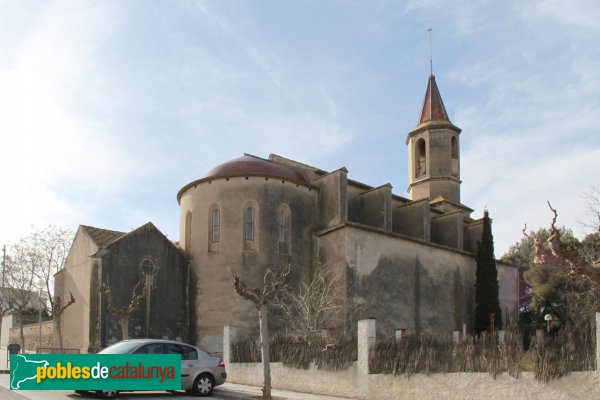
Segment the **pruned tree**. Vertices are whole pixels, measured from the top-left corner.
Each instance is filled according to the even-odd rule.
[[[263,398],[267,399],[271,399],[271,382],[270,371],[269,348],[268,315],[268,308],[278,296],[285,286],[287,278],[291,270],[290,265],[275,272],[270,269],[267,270],[263,278],[263,288],[249,288],[241,279],[238,275],[228,268],[233,278],[233,286],[236,293],[245,299],[252,302],[258,311],[262,361],[263,367]]]
[[[341,300],[336,289],[339,285],[339,279],[331,277],[326,264],[318,263],[309,279],[302,281],[297,287],[285,286],[274,304],[281,309],[286,320],[286,326],[292,333],[306,340],[317,335],[325,328],[336,324],[331,319],[333,311],[341,308]]]
[[[106,300],[108,309],[120,322],[122,333],[122,339],[124,340],[129,338],[129,321],[131,314],[137,310],[144,296],[144,290],[138,293],[138,289],[142,286],[143,280],[141,277],[140,279],[134,287],[133,289],[132,296],[128,304],[122,307],[116,306],[113,298],[111,286],[103,283],[100,289]]]
[[[523,276],[532,289],[533,297],[526,311],[530,319],[537,324],[544,324],[543,317],[549,310],[560,317],[566,323],[581,325],[588,323],[596,310],[600,308],[600,269],[597,264],[600,259],[600,232],[595,232],[587,235],[581,242],[575,238],[570,230],[556,227],[558,212],[547,202],[553,216],[549,228],[528,233],[525,226],[523,230],[523,239],[511,248],[503,258],[508,261],[523,260],[530,266]]]
[[[600,284],[600,268],[597,267],[598,259],[591,258],[589,254],[582,253],[576,245],[561,242],[560,230],[555,227],[558,216],[557,210],[552,207],[548,200],[548,205],[553,214],[553,217],[550,228],[550,235],[547,241],[548,249],[544,248],[543,243],[535,242],[535,263],[540,265],[559,264],[564,264],[569,266],[571,271],[569,275],[574,276],[578,275],[584,276],[591,281]]]

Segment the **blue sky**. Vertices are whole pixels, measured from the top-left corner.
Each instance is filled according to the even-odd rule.
[[[380,1],[35,1],[1,0],[0,5],[0,117],[2,189],[0,199],[0,243],[15,241],[33,226],[54,224],[75,229],[81,223],[125,232],[151,220],[173,240],[178,240],[179,211],[175,193],[185,184],[204,175],[211,167],[246,153],[267,157],[271,152],[328,170],[347,166],[350,178],[376,186],[390,181],[396,194],[406,196],[407,179],[406,134],[416,125],[429,73],[429,42],[426,28],[433,28],[434,73],[452,122],[463,129],[461,136],[462,199],[479,218],[485,205],[493,218],[497,256],[519,239],[523,222],[532,228],[547,225],[551,217],[546,200],[559,210],[559,223],[583,234],[579,221],[590,220],[583,195],[599,183],[600,149],[600,45],[600,3],[591,0],[501,1],[434,0]]]

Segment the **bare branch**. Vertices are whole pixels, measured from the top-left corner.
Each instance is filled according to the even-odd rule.
[[[105,296],[107,303],[108,308],[111,313],[117,317],[120,318],[126,317],[130,315],[138,308],[141,301],[144,297],[144,292],[137,293],[138,288],[142,285],[142,278],[141,278],[134,287],[132,297],[130,301],[126,306],[119,308],[116,307],[113,300],[111,287],[107,284],[103,284],[100,289]]]
[[[587,277],[591,281],[600,284],[600,269],[595,267],[590,260],[583,255],[573,244],[562,244],[560,241],[560,232],[555,226],[557,219],[557,210],[552,207],[548,200],[548,205],[553,214],[550,230],[550,236],[547,241],[550,251],[544,250],[540,240],[535,238],[535,256],[534,263],[541,265],[545,265],[553,263],[568,265],[571,269],[570,275],[579,275]]]
[[[63,306],[61,304],[61,299],[60,294],[56,296],[54,301],[55,303],[53,307],[54,313],[54,315],[58,317],[70,306],[75,303],[75,300],[73,294],[69,290],[70,299],[68,303]]]

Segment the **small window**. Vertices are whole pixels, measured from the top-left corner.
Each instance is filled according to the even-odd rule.
[[[286,220],[287,216],[285,210],[280,210],[279,212],[278,241],[280,243],[286,243]]]
[[[253,231],[254,229],[254,209],[251,207],[247,207],[245,213],[245,240],[248,241],[253,241],[254,239]]]
[[[214,209],[212,213],[212,230],[211,228],[212,236],[212,242],[215,243],[220,241],[220,213],[218,209]]]

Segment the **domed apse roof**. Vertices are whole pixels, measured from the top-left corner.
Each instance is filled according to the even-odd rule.
[[[244,156],[234,159],[219,165],[214,168],[207,173],[204,179],[215,178],[222,178],[238,176],[254,176],[256,175],[280,178],[302,184],[306,184],[304,177],[296,171],[286,166],[254,156],[244,154]]]

